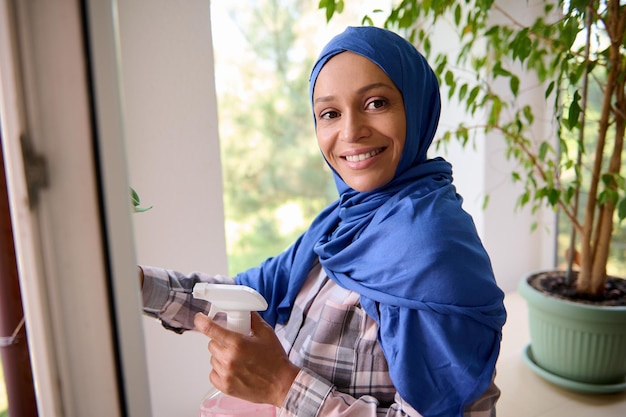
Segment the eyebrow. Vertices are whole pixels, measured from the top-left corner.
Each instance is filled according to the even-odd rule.
[[[357,94],[362,94],[370,90],[381,87],[393,90],[394,88],[390,85],[386,83],[382,82],[376,82],[378,83],[373,83],[362,87],[357,90]],[[326,102],[330,101],[335,97],[332,95],[328,95],[330,96],[326,96],[320,97],[314,100],[314,104],[320,102]]]

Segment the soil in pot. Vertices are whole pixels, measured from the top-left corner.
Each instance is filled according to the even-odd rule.
[[[607,277],[604,293],[595,297],[584,294],[577,293],[576,288],[576,283],[577,271],[572,272],[574,278],[571,283],[566,281],[566,271],[547,271],[537,274],[528,280],[529,284],[537,290],[548,295],[563,299],[570,301],[591,304],[599,306],[626,306],[626,279],[611,276]]]

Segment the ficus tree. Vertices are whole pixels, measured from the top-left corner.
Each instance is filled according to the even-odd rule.
[[[443,142],[457,140],[466,147],[478,132],[499,136],[504,139],[506,156],[515,162],[511,174],[512,180],[524,186],[517,205],[528,206],[534,211],[546,205],[556,210],[570,222],[572,231],[569,253],[568,279],[572,279],[572,263],[576,256],[579,269],[575,283],[578,292],[594,296],[603,294],[607,277],[607,267],[613,233],[626,217],[626,181],[622,166],[626,120],[626,2],[618,0],[539,0],[525,6],[541,8],[532,21],[523,22],[507,9],[505,3],[492,0],[401,0],[385,11],[375,10],[363,17],[363,24],[373,24],[374,14],[384,14],[384,26],[397,31],[418,46],[430,61],[448,98],[456,100],[470,115],[485,114],[479,123],[463,121],[441,133]],[[532,127],[540,119],[544,122],[546,114],[538,115],[533,107],[518,99],[528,79],[542,84],[546,100],[550,103],[553,130],[545,137],[535,137]],[[453,28],[459,43],[454,57],[434,50],[436,23],[444,21]],[[321,0],[319,6],[330,20],[343,9],[344,0]],[[475,76],[467,78],[468,68]]]

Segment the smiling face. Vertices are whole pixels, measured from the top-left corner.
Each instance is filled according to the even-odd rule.
[[[362,192],[372,191],[385,185],[393,179],[401,157],[406,138],[406,119],[402,95],[395,85],[382,69],[365,57],[351,52],[342,52],[329,60],[321,70],[316,80],[313,95],[313,107],[316,123],[316,132],[319,146],[327,161],[346,184],[355,190]]]

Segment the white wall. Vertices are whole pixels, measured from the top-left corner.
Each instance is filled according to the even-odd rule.
[[[515,204],[522,191],[521,185],[512,183],[511,174],[514,165],[504,157],[504,138],[496,133],[492,133],[485,139],[484,190],[492,195],[490,206],[485,213],[484,232],[487,248],[491,254],[497,278],[505,290],[516,290],[518,281],[534,270],[553,268],[555,264],[555,255],[556,217],[554,212],[547,208],[540,210],[534,215],[530,213],[530,207],[516,209]],[[554,125],[550,117],[553,111],[551,104],[544,95],[546,85],[542,84],[533,75],[522,78],[523,86],[517,99],[520,104],[528,104],[533,110],[536,121],[531,134],[536,140],[555,139]],[[498,4],[511,16],[526,24],[530,24],[538,16],[545,17],[542,2],[520,2],[516,0],[497,0]],[[492,19],[511,22],[501,14],[494,13]],[[533,232],[530,225],[537,222],[537,229]],[[501,80],[503,87],[508,87],[508,80]]]
[[[223,214],[221,172],[220,168],[209,0],[187,0],[180,2],[165,0],[126,0],[118,2],[125,122],[130,182],[146,205],[153,205],[153,210],[133,215],[138,263],[190,272],[194,270],[227,274]],[[155,320],[146,317],[144,323],[153,417],[196,416],[201,399],[208,390],[209,358],[207,348],[208,338],[191,332],[180,335],[165,330]]]

